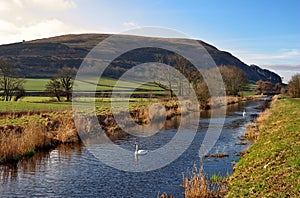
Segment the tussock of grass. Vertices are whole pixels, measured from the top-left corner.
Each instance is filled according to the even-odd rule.
[[[196,166],[194,166],[194,170],[190,176],[185,176],[183,173],[183,186],[185,190],[183,195],[187,198],[203,198],[218,197],[222,197],[227,191],[227,187],[225,183],[216,180],[214,183],[214,181],[210,182],[206,177],[204,173],[202,168],[198,170],[197,170]]]
[[[45,128],[41,127],[41,126],[34,123],[30,123],[23,131],[18,131],[12,128],[11,132],[7,130],[7,128],[5,132],[4,130],[0,131],[0,162],[17,161],[22,157],[24,156],[28,156],[33,154],[35,153],[31,153],[37,148],[43,146],[45,142],[43,141],[46,139],[45,132]]]
[[[271,105],[271,109],[258,119],[258,125],[257,129],[259,134],[259,138],[254,143],[240,161],[236,164],[234,173],[229,180],[229,190],[227,197],[300,197],[300,111],[300,99],[281,99],[283,100],[278,100]]]
[[[210,177],[210,181],[211,181],[215,183],[221,182],[221,183],[226,181],[226,178],[222,176],[215,174],[214,174]]]
[[[258,139],[259,135],[258,127],[256,123],[251,124],[247,125],[246,129],[245,138],[248,140],[254,140],[254,141]]]
[[[19,125],[5,124],[2,126],[0,126],[0,163],[11,162],[17,161],[23,157],[28,157],[33,156],[36,150],[43,148],[48,148],[56,146],[62,143],[69,143],[78,142],[79,140],[77,132],[75,129],[74,123],[70,112],[63,112],[59,114],[44,114],[40,115],[30,116],[30,118],[21,118],[27,120],[28,122],[24,122]]]

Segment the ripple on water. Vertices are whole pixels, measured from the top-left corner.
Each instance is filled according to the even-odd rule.
[[[0,192],[2,197],[112,197],[157,197],[158,193],[166,192],[172,194],[176,197],[183,197],[183,190],[180,186],[182,179],[182,173],[192,169],[194,163],[201,164],[198,153],[209,123],[216,127],[222,121],[220,118],[210,119],[207,117],[199,120],[191,119],[189,124],[201,124],[200,128],[188,150],[187,150],[176,160],[167,166],[160,169],[148,172],[134,173],[117,170],[100,162],[83,145],[61,146],[49,152],[44,152],[38,153],[32,158],[19,162],[18,165],[10,167],[4,166],[0,166],[0,174],[1,178]],[[247,112],[258,113],[257,106],[260,105],[260,101],[252,101],[232,107],[227,113],[223,130],[216,144],[210,153],[223,152],[229,154],[229,157],[221,158],[207,158],[203,160],[204,169],[207,175],[215,174],[219,174],[224,176],[232,172],[233,163],[239,159],[236,154],[248,145],[236,145],[239,136],[245,132],[245,125],[251,120],[242,118],[237,112],[241,112],[246,108]],[[132,137],[119,140],[115,143],[130,151],[134,152],[133,144],[138,141],[142,149],[153,150],[159,148],[169,142],[177,132],[168,125],[164,130],[148,138],[140,138]],[[185,129],[189,131],[189,125],[187,124]]]

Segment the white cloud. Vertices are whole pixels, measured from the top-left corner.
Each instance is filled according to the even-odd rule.
[[[0,20],[0,34],[12,34],[16,32],[17,31],[17,27],[12,23],[6,21]]]
[[[3,11],[10,11],[13,9],[35,8],[39,9],[54,10],[64,10],[74,8],[76,8],[76,5],[74,1],[66,0],[13,0],[9,1],[9,0],[4,1],[2,0],[0,3],[0,10]]]
[[[37,8],[51,10],[64,10],[74,8],[76,8],[76,5],[74,1],[64,0],[25,0],[24,2],[24,6],[36,7]]]
[[[124,22],[123,25],[126,29],[129,29],[140,28],[140,27],[136,22],[130,21],[128,22]]]
[[[268,65],[273,64],[271,65],[278,64],[299,64],[300,62],[300,49],[283,49],[279,51],[272,53],[255,53],[247,51],[237,51],[233,50],[232,52],[238,57],[242,60],[249,64],[259,64],[264,65],[262,64]]]
[[[23,40],[31,40],[48,37],[60,35],[68,33],[80,33],[85,31],[75,27],[74,27],[65,23],[64,22],[57,19],[44,19],[46,20],[41,20],[31,24],[18,27],[13,26],[13,24],[11,24],[7,23],[7,27],[5,32],[1,27],[0,30],[0,40],[4,43],[19,42]],[[0,26],[2,24],[1,20],[0,22]]]
[[[0,44],[3,44],[15,42],[19,42],[23,40],[28,40],[45,37],[53,36],[61,34],[70,33],[75,33],[80,31],[80,29],[66,23],[59,18],[60,13],[69,9],[72,9],[76,7],[75,2],[70,0],[18,0],[4,1],[0,0]]]
[[[261,65],[263,68],[268,69],[272,71],[273,71],[278,74],[282,77],[283,77],[283,82],[288,83],[292,76],[296,74],[300,74],[300,64],[276,64],[274,65]]]
[[[297,73],[300,73],[300,49],[282,49],[270,54],[272,53],[255,52],[255,53],[247,51],[238,51],[232,50],[233,54],[239,58],[241,60],[247,63],[248,64],[255,64],[260,66],[263,68],[273,71],[279,75],[283,77],[283,81],[287,83],[290,80],[291,76]]]

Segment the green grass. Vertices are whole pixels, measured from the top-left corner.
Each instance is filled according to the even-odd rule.
[[[30,102],[24,101],[12,102],[14,101],[8,102],[0,101],[0,112],[31,112],[50,111],[61,111],[71,109],[72,103],[63,102],[57,103],[59,102]]]
[[[119,81],[119,86],[115,86],[118,81],[117,79],[107,78],[102,78],[100,79],[92,79],[86,80],[83,82],[78,82],[79,87],[75,87],[76,90],[79,90],[90,91],[92,86],[95,86],[95,82],[99,82],[98,83],[96,90],[101,91],[112,91],[110,90],[124,91],[129,90],[135,87],[149,91],[150,92],[141,92],[143,93],[147,93],[151,92],[155,93],[159,93],[163,90],[155,85],[151,84],[152,83],[146,84],[142,84],[138,82],[133,82]],[[44,91],[45,89],[46,84],[51,80],[49,79],[38,79],[26,78],[25,81],[24,86],[25,90],[30,91]]]
[[[286,98],[275,102],[271,108],[270,115],[264,122],[260,123],[259,130],[259,138],[251,147],[244,157],[236,164],[234,173],[229,180],[229,191],[227,195],[229,197],[285,197],[289,196],[294,197],[299,197],[300,187],[300,99],[294,99]]]
[[[45,89],[46,84],[51,80],[49,79],[37,79],[28,78],[24,79],[25,81],[24,86],[25,90],[30,91],[44,91]]]
[[[210,176],[210,181],[214,183],[222,182],[226,181],[226,177],[221,176],[221,175],[214,174]]]
[[[246,91],[242,92],[243,96],[246,97],[252,96],[256,95],[256,92],[254,91]]]

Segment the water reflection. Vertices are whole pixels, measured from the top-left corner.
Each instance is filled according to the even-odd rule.
[[[82,151],[82,144],[75,144],[73,145],[62,145],[53,150],[47,151],[40,151],[36,152],[34,156],[30,158],[25,158],[19,161],[18,163],[6,164],[0,166],[0,173],[1,183],[4,184],[12,181],[16,181],[19,177],[20,174],[25,175],[27,174],[34,175],[39,172],[46,172],[49,164],[52,163],[58,163],[61,161],[70,161],[75,156],[78,158],[80,158]]]
[[[132,152],[130,159],[133,165],[137,167],[141,165],[144,158],[135,158],[134,151],[134,143],[137,142],[141,145],[141,149],[146,149],[148,150],[160,148],[172,139],[177,132],[176,128],[181,124],[185,124],[186,131],[183,134],[188,134],[190,125],[201,125],[193,142],[182,156],[164,168],[149,172],[143,173],[131,173],[117,170],[107,166],[96,160],[86,148],[82,145],[63,145],[47,152],[37,152],[31,159],[24,159],[16,164],[0,166],[0,178],[1,180],[0,191],[1,196],[6,197],[35,196],[46,197],[152,197],[157,197],[158,192],[167,192],[177,197],[182,197],[183,190],[180,186],[182,179],[182,173],[188,169],[193,167],[194,163],[198,164],[203,163],[205,172],[208,176],[215,174],[224,176],[231,173],[233,165],[239,158],[238,154],[248,145],[236,145],[241,141],[237,138],[245,133],[245,125],[252,119],[250,114],[257,114],[260,110],[261,102],[253,101],[227,106],[227,115],[221,135],[218,140],[211,153],[223,152],[229,155],[229,157],[223,158],[207,158],[200,162],[198,154],[203,138],[206,134],[206,127],[210,121],[217,124],[218,118],[210,119],[211,111],[202,111],[200,120],[194,115],[189,116],[186,123],[182,123],[179,116],[167,121],[161,132],[157,133],[150,137],[145,138],[128,136],[113,142]],[[106,141],[103,142],[103,137],[98,136],[85,142],[90,145],[97,144],[101,147]],[[245,108],[247,112],[247,117],[242,117],[242,113]]]

